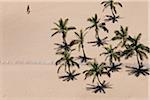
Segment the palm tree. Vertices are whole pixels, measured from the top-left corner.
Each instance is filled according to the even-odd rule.
[[[77,80],[76,77],[81,74],[79,73],[75,73],[75,70],[71,71],[73,72],[67,72],[66,71],[67,75],[61,76],[59,78],[64,80],[62,81],[68,81],[73,80],[71,81],[76,80]]]
[[[121,52],[120,51],[116,51],[117,47],[114,47],[113,49],[112,45],[109,45],[109,47],[105,47],[103,48],[107,51],[102,53],[101,52],[100,57],[102,55],[106,55],[106,56],[105,60],[109,59],[110,65],[113,63],[113,60],[118,61],[120,61],[120,56]]]
[[[112,21],[112,23],[118,22],[118,19],[120,19],[120,16],[112,15],[106,15],[107,18],[104,20],[107,22]]]
[[[105,37],[102,39],[101,39],[98,37],[96,37],[96,41],[87,42],[90,43],[95,44],[92,46],[98,46],[98,47],[102,45],[103,47],[106,43],[107,44],[106,40],[108,37],[107,36]]]
[[[90,29],[95,28],[96,35],[95,36],[95,37],[99,36],[98,33],[99,29],[98,25],[99,27],[100,18],[99,20],[96,13],[95,16],[91,18],[89,18],[86,20],[92,23],[93,24],[85,29]]]
[[[93,76],[93,78],[92,82],[94,83],[96,77],[98,81],[100,84],[99,76],[103,75],[101,74],[106,74],[106,71],[104,71],[108,68],[106,68],[106,64],[103,62],[100,64],[97,63],[95,59],[94,62],[90,62],[86,65],[89,65],[91,68],[89,70],[85,70],[83,73],[85,74],[85,79],[87,79],[89,77]]]
[[[97,83],[97,85],[93,85],[89,84],[88,83],[89,87],[87,87],[87,90],[95,90],[92,92],[97,93],[99,92],[100,94],[101,92],[106,93],[105,90],[106,89],[112,88],[110,84],[108,82],[107,84],[105,80],[101,83]]]
[[[145,75],[150,75],[149,70],[150,72],[150,69],[148,68],[144,68],[143,63],[140,63],[140,64],[137,69],[137,67],[133,67],[127,66],[125,67],[130,69],[126,71],[130,72],[129,73],[129,75],[132,75],[133,74],[137,77],[141,75],[147,76]]]
[[[78,49],[80,52],[80,48],[81,50],[82,48],[83,56],[80,56],[77,58],[81,59],[81,63],[86,62],[89,60],[93,59],[91,58],[86,56],[86,54],[84,48],[84,38],[87,33],[88,32],[84,33],[83,30],[79,30],[81,31],[79,33],[75,32],[75,34],[77,37],[78,38],[72,41],[76,41],[76,42],[78,45]]]
[[[70,27],[67,26],[69,19],[68,18],[64,20],[61,18],[60,18],[58,22],[59,23],[54,23],[57,27],[56,28],[52,28],[52,30],[56,31],[51,35],[52,37],[57,34],[59,33],[62,34],[63,40],[65,43],[66,41],[66,35],[68,32],[69,31],[77,29],[73,26],[68,26]]]
[[[60,69],[60,68],[64,66],[65,68],[65,72],[67,72],[71,73],[71,66],[77,66],[77,68],[80,68],[79,64],[75,61],[74,62],[74,57],[72,57],[70,53],[72,52],[70,51],[71,52],[65,51],[61,52],[57,52],[56,54],[62,55],[62,57],[61,58],[57,60],[55,64],[58,65],[59,65],[59,67],[57,71],[58,74]]]
[[[141,33],[137,35],[139,36],[133,38],[130,36],[128,37],[128,41],[132,42],[131,43],[131,44],[128,43],[125,47],[127,48],[123,51],[122,56],[125,56],[125,59],[129,59],[128,58],[133,56],[136,55],[137,61],[140,66],[140,61],[138,60],[143,60],[144,58],[148,59],[147,53],[150,53],[150,48],[144,45],[139,42],[142,34]]]
[[[120,26],[120,30],[121,31],[117,30],[113,33],[115,33],[115,36],[111,39],[114,40],[120,40],[119,44],[121,44],[121,47],[124,47],[126,44],[128,37],[128,27],[122,28],[124,27]]]
[[[84,50],[84,39],[87,33],[84,34],[83,30],[79,30],[81,31],[79,33],[75,32],[74,32],[77,37],[78,38],[73,41],[77,41],[78,47],[79,52],[81,48]]]
[[[107,32],[108,32],[108,30],[105,25],[105,23],[100,23],[100,19],[98,17],[96,13],[95,16],[91,18],[88,18],[87,21],[88,21],[93,24],[85,29],[88,30],[86,29],[90,29],[94,28],[95,29],[95,33],[96,33],[95,37],[99,37],[99,34],[98,33],[100,28]]]
[[[121,3],[120,2],[116,2],[113,0],[109,0],[101,2],[102,6],[103,4],[104,6],[103,12],[106,8],[110,7],[111,11],[113,15],[116,14],[117,14],[116,7],[117,6],[123,7]]]

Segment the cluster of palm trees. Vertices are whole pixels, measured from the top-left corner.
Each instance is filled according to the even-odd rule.
[[[108,21],[112,21],[112,23],[113,23],[117,22],[120,17],[117,14],[116,6],[118,5],[122,8],[122,4],[120,2],[116,2],[113,0],[106,0],[108,1],[104,1],[100,4],[104,5],[104,9],[103,12],[106,8],[110,8],[111,12],[112,15],[106,15],[106,19],[103,20],[99,18],[97,14],[86,20],[91,24],[83,30],[83,29],[79,30],[79,32],[77,32],[76,27],[72,26],[68,26],[68,22],[69,20],[68,18],[63,20],[61,17],[58,21],[58,23],[54,23],[56,27],[51,29],[55,32],[50,36],[56,36],[54,35],[60,34],[62,37],[62,43],[55,43],[56,47],[56,54],[60,56],[61,56],[55,63],[58,67],[57,73],[59,73],[61,68],[63,68],[62,72],[66,74],[58,77],[61,79],[68,82],[72,80],[72,81],[77,79],[76,77],[83,73],[85,77],[84,79],[91,78],[92,78],[92,84],[88,84],[87,90],[91,90],[95,93],[106,93],[104,89],[112,88],[110,84],[104,80],[102,82],[101,78],[104,74],[110,78],[113,72],[119,72],[122,68],[123,64],[120,59],[126,58],[124,59],[126,60],[132,57],[136,57],[137,62],[137,66],[132,67],[127,65],[126,68],[128,68],[127,72],[129,72],[129,75],[134,75],[138,78],[141,74],[145,76],[150,74],[149,72],[149,68],[145,67],[143,63],[144,58],[148,59],[148,53],[150,53],[150,48],[141,43],[140,44],[141,33],[136,36],[130,36],[128,33],[128,27],[126,27],[120,26],[120,29],[114,31],[114,36],[109,40],[108,41],[108,36],[102,37],[100,35],[100,30],[105,31],[103,32],[109,33],[109,31],[106,25]],[[92,57],[88,57],[86,52],[85,49],[85,40],[86,34],[88,34],[93,28],[95,33],[95,39],[97,40],[86,42],[89,44],[94,44],[91,46],[96,46],[97,48],[101,48],[105,50],[105,51],[100,53],[98,57],[105,57],[105,61],[99,61],[98,63],[98,60]],[[75,35],[76,37],[69,42],[68,43],[67,37],[69,33]],[[85,64],[86,68],[83,72],[79,72],[78,68],[79,69],[82,63]],[[77,56],[73,56],[73,52],[77,50],[82,53],[81,55]],[[112,46],[110,42],[114,42],[114,41],[119,43],[114,46]]]

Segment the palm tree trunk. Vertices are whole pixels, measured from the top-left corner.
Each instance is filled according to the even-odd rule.
[[[110,67],[113,62],[112,59],[113,59],[111,55],[109,60],[110,62]]]
[[[95,33],[95,38],[99,38],[98,29],[97,27],[95,30],[96,35]]]
[[[65,63],[65,69],[64,69],[67,74],[67,67]]]
[[[66,36],[64,32],[62,32],[63,36],[62,34],[63,42],[66,43],[67,43],[66,38]]]
[[[68,68],[68,72],[71,73],[71,70],[69,65]]]
[[[112,15],[115,16],[114,11],[113,13],[113,9],[111,9]]]
[[[66,39],[67,38],[63,37],[63,42],[66,43],[67,43]]]
[[[136,53],[136,56],[139,67],[140,66],[140,62],[138,57],[138,53]]]
[[[101,84],[100,80],[98,76],[99,75],[96,76],[99,83]]]
[[[82,43],[82,50],[84,57],[86,54],[85,53],[84,46]]]

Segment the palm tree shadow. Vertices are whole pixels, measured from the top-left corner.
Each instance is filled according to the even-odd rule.
[[[139,75],[144,75],[145,76],[150,75],[149,70],[150,72],[150,68],[144,68],[144,67],[143,63],[139,63],[141,64],[137,67],[139,68],[135,67],[126,66],[126,68],[130,69],[125,71],[129,72],[128,75],[135,75],[137,77],[141,76]]]
[[[79,56],[78,59],[82,62],[80,63],[85,63],[89,60],[92,60],[93,58],[88,57],[85,55],[81,56]]]
[[[106,15],[106,19],[105,20],[106,22],[110,22],[111,21],[113,23],[118,22],[118,19],[122,18],[120,16],[112,15],[114,16],[110,15]]]
[[[123,64],[121,63],[118,64],[112,63],[111,66],[108,66],[109,70],[109,72],[118,72],[123,68],[119,67]]]
[[[72,80],[73,81],[78,79],[76,78],[79,74],[80,76],[80,73],[75,73],[75,70],[71,71],[73,72],[67,72],[66,71],[67,75],[59,76],[59,79],[63,79],[63,81],[67,81],[68,82]]]
[[[109,37],[103,37],[105,38],[101,39],[98,37],[96,37],[96,41],[87,42],[90,44],[94,44],[91,46],[98,46],[96,47],[105,46],[103,45],[107,44],[106,39]]]
[[[104,94],[106,93],[105,89],[111,89],[112,88],[110,84],[108,82],[107,84],[105,80],[101,83],[97,83],[97,85],[86,84],[90,87],[85,88],[88,90],[92,90],[93,93],[99,93],[97,92],[101,93],[105,93]]]
[[[71,41],[69,44],[65,42],[61,43],[63,44],[55,43],[53,44],[57,46],[57,48],[54,48],[58,51],[64,50],[67,51],[74,50],[76,49],[72,49],[70,48],[76,44],[76,41]]]

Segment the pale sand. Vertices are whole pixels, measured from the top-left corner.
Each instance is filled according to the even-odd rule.
[[[53,43],[58,42],[60,37],[49,38],[51,33],[52,33],[51,28],[54,27],[53,22],[57,21],[61,17],[70,19],[70,25],[78,26],[78,28],[83,28],[88,25],[87,18],[92,16],[96,13],[101,14],[101,9],[100,5],[96,2],[73,2],[75,3],[67,2],[32,2],[28,3],[8,2],[0,2],[0,55],[0,59],[4,61],[8,61],[12,62],[17,61],[55,61],[57,57],[55,55],[54,47]],[[113,89],[107,90],[107,94],[94,94],[89,91],[85,89],[87,83],[91,83],[90,80],[84,81],[83,78],[83,74],[79,77],[78,81],[70,82],[69,83],[60,81],[56,72],[57,67],[53,65],[24,65],[0,65],[0,100],[100,100],[98,99],[107,100],[148,100],[148,79],[145,77],[141,77],[137,78],[133,76],[129,76],[124,70],[119,73],[114,73],[111,79],[107,79],[112,85]],[[114,29],[119,29],[119,25],[129,26],[129,30],[130,34],[135,35],[139,32],[143,33],[141,41],[148,46],[148,8],[146,0],[143,2],[123,2],[124,8],[119,10],[119,14],[124,18],[118,22],[120,23],[114,25],[110,24],[108,26],[111,30],[109,37],[112,35]],[[97,58],[98,49],[96,49],[96,52],[93,52],[94,48],[86,45],[88,55],[92,56]],[[31,8],[31,13],[27,16],[26,9],[27,4],[30,4]],[[93,36],[89,33],[86,41],[94,39]],[[126,62],[129,63],[135,62],[134,58]],[[105,37],[105,32],[100,35]],[[73,37],[70,34],[69,37]],[[105,59],[101,59],[102,62]]]

